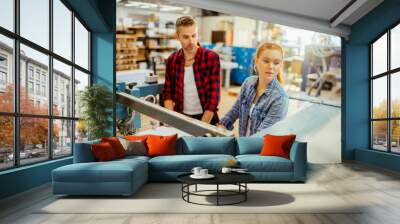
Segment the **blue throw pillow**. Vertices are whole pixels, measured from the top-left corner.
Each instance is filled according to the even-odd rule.
[[[260,153],[263,146],[263,138],[262,136],[260,137],[240,137],[236,138],[237,144],[236,153],[237,155],[252,154],[258,154]]]
[[[202,154],[219,154],[234,155],[235,151],[235,143],[233,137],[182,137],[181,140],[182,140],[181,145],[181,150],[180,154],[187,154],[191,155]]]

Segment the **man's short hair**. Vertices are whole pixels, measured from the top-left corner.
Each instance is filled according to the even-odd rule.
[[[189,26],[196,25],[196,22],[193,17],[189,16],[181,16],[183,17],[179,17],[176,21],[175,27],[177,31],[180,26]]]

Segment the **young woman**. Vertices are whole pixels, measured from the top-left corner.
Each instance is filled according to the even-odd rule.
[[[280,84],[283,82],[282,72],[283,60],[283,48],[277,44],[271,43],[262,43],[257,49],[254,61],[254,69],[257,75],[251,76],[246,79],[242,85],[239,97],[231,109],[220,121],[218,126],[231,130],[236,119],[239,119],[239,136],[249,136],[271,126],[285,117],[287,113],[288,103],[288,96]]]

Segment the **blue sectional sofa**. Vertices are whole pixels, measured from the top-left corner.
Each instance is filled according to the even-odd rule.
[[[245,168],[256,177],[256,181],[265,182],[285,181],[290,182],[302,182],[306,181],[307,157],[307,144],[295,141],[292,146],[290,154],[290,160],[280,157],[258,155],[263,144],[263,137],[189,137],[178,138],[176,145],[177,155],[152,157],[140,156],[128,156],[121,159],[105,162],[96,162],[90,146],[100,141],[93,141],[75,144],[74,163],[56,169],[52,171],[53,194],[84,195],[132,195],[146,182],[175,181],[178,175],[189,172],[194,167],[199,166],[208,169],[212,172],[218,172],[229,160],[233,159],[237,161],[241,168]]]

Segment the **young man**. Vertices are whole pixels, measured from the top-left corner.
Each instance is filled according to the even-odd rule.
[[[166,63],[165,83],[163,93],[164,106],[169,109],[179,112],[207,123],[215,125],[219,121],[217,113],[220,99],[220,63],[218,54],[210,50],[201,47],[198,42],[197,26],[195,21],[192,17],[184,16],[177,19],[176,24],[176,35],[181,44],[182,48],[170,55]]]

